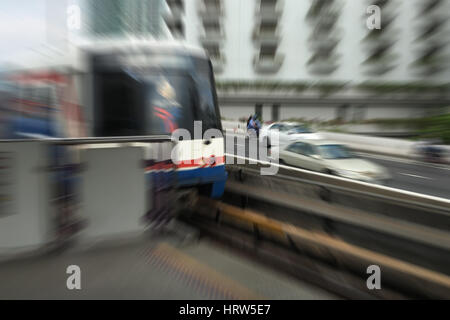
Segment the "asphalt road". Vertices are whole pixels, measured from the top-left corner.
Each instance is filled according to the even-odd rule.
[[[392,177],[392,179],[387,186],[400,189],[428,195],[450,199],[450,166],[430,164],[416,161],[392,157],[380,155],[364,154],[360,153],[361,157],[376,163],[388,169]],[[235,149],[245,147],[242,141],[235,141]],[[245,146],[246,155],[248,158],[248,142]],[[231,153],[227,149],[226,153]],[[237,154],[241,155],[241,151]]]
[[[428,164],[415,161],[401,159],[377,155],[360,154],[362,157],[381,165],[388,169],[393,179],[387,186],[395,188],[450,199],[450,166]]]

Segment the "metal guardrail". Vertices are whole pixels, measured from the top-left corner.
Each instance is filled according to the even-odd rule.
[[[201,197],[196,209],[198,214],[192,222],[207,229],[213,237],[221,237],[219,228],[226,228],[222,234],[232,238],[234,242],[242,246],[240,239],[230,228],[236,228],[242,231],[252,230],[257,240],[270,239],[280,245],[270,254],[270,259],[278,259],[286,254],[274,254],[284,247],[291,247],[294,252],[303,254],[307,252],[319,260],[330,261],[336,268],[347,271],[352,270],[358,274],[368,266],[374,264],[382,267],[384,278],[384,282],[389,284],[388,287],[399,288],[403,291],[432,298],[448,298],[450,291],[450,279],[448,275],[404,260],[400,257],[392,256],[365,248],[355,244],[349,243],[342,239],[331,236],[321,231],[313,230],[274,219],[251,209],[244,209],[225,203]],[[311,264],[311,262],[295,265],[294,259],[288,259],[289,269],[301,270]],[[369,292],[364,286],[366,278],[361,279],[364,284],[355,287],[355,291]],[[312,270],[316,271],[321,268],[315,263]],[[386,293],[373,291],[369,293],[376,295]],[[327,288],[332,284],[328,277]],[[320,275],[326,279],[325,274]],[[261,248],[256,251],[261,252]],[[298,272],[293,273],[298,276]],[[250,247],[254,248],[255,244]]]
[[[271,165],[278,166],[279,170],[276,177],[286,180],[295,181],[346,191],[357,193],[405,204],[411,206],[417,206],[432,209],[441,210],[450,216],[450,200],[403,190],[357,181],[329,175],[286,166],[229,154],[225,154],[227,158],[231,158],[244,160],[247,164],[236,164],[229,168],[236,170],[235,168],[249,170],[255,172],[261,168]],[[96,144],[153,142],[153,143],[174,141],[170,136],[162,135],[157,135],[153,136],[137,136],[115,137],[98,137],[76,138],[29,139],[6,139],[0,140],[0,143],[41,142],[58,145],[71,145]],[[255,164],[249,164],[250,161]]]
[[[268,216],[284,221],[288,221],[294,225],[303,225],[305,215],[315,220],[322,221],[326,221],[326,228],[329,232],[333,232],[337,225],[345,225],[352,228],[385,235],[444,250],[450,251],[450,233],[446,231],[397,217],[384,216],[370,211],[352,208],[341,204],[331,203],[313,199],[304,195],[297,195],[294,193],[279,192],[268,189],[264,186],[256,187],[237,182],[227,181],[226,192],[233,195],[239,195],[252,200],[258,203],[264,203],[274,210],[271,212],[266,212]],[[248,206],[248,200],[244,202],[244,207]],[[299,213],[297,217],[295,213]]]
[[[228,165],[228,169],[235,170],[245,169],[247,171],[256,173],[262,168],[270,166],[276,166],[280,169],[275,177],[281,179],[289,181],[295,181],[339,190],[352,192],[357,194],[366,195],[377,198],[392,201],[396,203],[402,203],[408,206],[416,206],[429,209],[442,211],[450,217],[450,200],[446,199],[388,187],[353,180],[306,170],[248,158],[234,155],[226,154],[226,157],[244,160],[246,164],[240,164]],[[254,164],[249,163],[250,161]]]
[[[238,218],[244,222],[253,217],[250,212],[260,212],[261,217],[252,221],[257,236],[261,236],[268,227],[267,221],[271,221],[267,239],[274,239],[275,235],[283,233],[281,240],[297,235],[295,231],[303,228],[311,232],[311,239],[315,239],[322,234],[331,242],[340,241],[338,246],[350,248],[359,254],[349,256],[333,253],[334,258],[346,265],[349,260],[356,272],[362,271],[362,266],[374,263],[390,274],[393,286],[408,288],[409,292],[420,294],[424,293],[428,296],[447,297],[450,283],[448,274],[450,239],[450,200],[367,183],[272,163],[227,154],[227,165],[230,175],[224,204],[217,204],[223,207],[236,206],[240,214]],[[261,175],[260,169],[270,166],[278,166],[278,174],[271,176]],[[330,191],[331,197],[324,199],[319,194],[324,189]],[[305,245],[307,236],[300,241],[296,242],[294,248]],[[323,243],[329,252],[338,249]],[[246,223],[240,222],[232,225],[246,228]],[[245,163],[232,165],[230,160],[238,160]],[[222,222],[216,216],[216,221]]]
[[[172,142],[173,140],[170,136],[162,135],[157,135],[153,136],[135,136],[113,137],[97,137],[75,138],[66,138],[30,139],[6,139],[0,140],[0,143],[7,143],[30,142],[43,142],[51,144],[62,145],[71,145],[94,144],[124,143],[129,143],[152,142],[156,143],[159,142]]]

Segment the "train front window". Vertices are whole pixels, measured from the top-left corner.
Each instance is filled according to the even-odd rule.
[[[147,109],[148,125],[147,134],[152,135],[170,134],[177,129],[181,128],[186,129],[193,135],[194,121],[197,120],[195,114],[195,107],[197,100],[197,94],[191,77],[183,74],[170,73],[168,74],[154,74],[145,76],[145,104]]]
[[[220,118],[220,112],[218,106],[214,78],[211,65],[208,59],[193,58],[195,69],[197,73],[196,79],[199,96],[199,102],[198,109],[202,122],[203,132],[211,128],[216,129],[222,129]]]
[[[99,57],[94,58],[96,79],[95,102],[95,111],[96,135],[152,135],[171,134],[175,129],[182,128],[189,130],[193,135],[194,121],[202,121],[203,131],[213,128],[221,129],[220,116],[211,64],[208,59],[176,54],[144,53],[135,55]]]
[[[123,72],[108,72],[98,74],[96,78],[96,112],[95,131],[97,136],[124,136],[141,135],[145,134],[143,118],[144,114],[140,105],[140,95],[141,83],[129,75]]]

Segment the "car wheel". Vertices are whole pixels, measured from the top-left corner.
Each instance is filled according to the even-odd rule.
[[[236,173],[236,179],[240,182],[244,182],[245,178],[246,178],[245,174],[242,169],[239,169]]]

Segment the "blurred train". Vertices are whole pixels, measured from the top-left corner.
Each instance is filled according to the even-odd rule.
[[[163,157],[148,159],[147,171],[164,170],[165,166],[175,167],[177,187],[198,187],[206,195],[218,199],[223,193],[227,176],[224,164],[224,143],[212,64],[203,49],[170,42],[148,41],[144,43],[116,42],[81,46],[65,65],[54,67],[46,66],[35,69],[12,71],[0,75],[0,124],[0,133],[3,139],[101,137],[171,135],[176,129],[184,129],[191,134],[190,138],[177,141],[176,164],[168,153]],[[203,138],[207,129],[215,129],[217,134]],[[194,121],[201,121],[201,133],[194,128]]]

